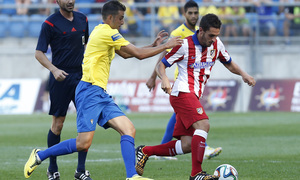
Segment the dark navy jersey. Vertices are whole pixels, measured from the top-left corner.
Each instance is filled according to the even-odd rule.
[[[84,46],[88,40],[89,36],[88,22],[87,18],[84,14],[77,12],[73,11],[73,21],[70,21],[63,17],[59,11],[58,11],[47,18],[43,24],[40,33],[36,50],[39,50],[43,52],[47,52],[48,47],[49,43],[51,48],[52,54],[52,64],[56,66],[57,68],[65,70],[81,69],[82,62],[85,48]]]

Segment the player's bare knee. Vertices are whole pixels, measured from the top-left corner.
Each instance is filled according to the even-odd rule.
[[[123,135],[128,135],[132,137],[135,137],[136,131],[135,127],[134,126],[132,127],[127,129],[123,131]]]
[[[193,126],[194,129],[200,129],[205,131],[208,132],[210,128],[209,120],[207,119],[203,119],[205,120],[200,120],[194,123]]]
[[[78,151],[86,151],[90,148],[91,144],[92,143],[82,142],[76,141],[76,147]]]

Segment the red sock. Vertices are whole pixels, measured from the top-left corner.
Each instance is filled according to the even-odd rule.
[[[145,146],[145,148],[143,148],[143,152],[149,156],[153,155],[162,156],[173,156],[177,155],[175,149],[175,144],[177,140],[172,140],[174,141],[171,141],[167,143],[154,146]]]
[[[206,139],[204,137],[197,135],[193,135],[192,141],[191,144],[192,162],[192,169],[191,176],[195,176],[198,173],[202,171],[202,163],[205,149],[205,145]]]

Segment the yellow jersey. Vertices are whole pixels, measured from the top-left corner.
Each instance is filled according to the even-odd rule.
[[[96,26],[90,35],[88,43],[85,52],[82,66],[83,72],[82,81],[88,82],[101,87],[106,90],[107,85],[109,76],[111,63],[115,55],[115,50],[120,50],[121,46],[126,46],[130,43],[124,39],[117,29],[113,29],[107,24],[100,24]]]
[[[194,31],[192,30],[187,27],[185,23],[181,25],[171,32],[170,37],[170,38],[178,36],[181,36],[181,39],[183,39],[194,34],[196,32]],[[178,68],[176,65],[176,68],[174,72],[174,78],[176,79],[178,75]],[[200,28],[197,25],[195,28],[196,31]],[[168,49],[167,52],[168,52],[172,49]]]

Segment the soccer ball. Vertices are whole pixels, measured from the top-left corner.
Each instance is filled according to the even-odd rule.
[[[219,176],[219,180],[238,180],[238,173],[236,169],[231,165],[227,164],[223,164],[219,166],[218,166],[214,172],[214,175]]]

